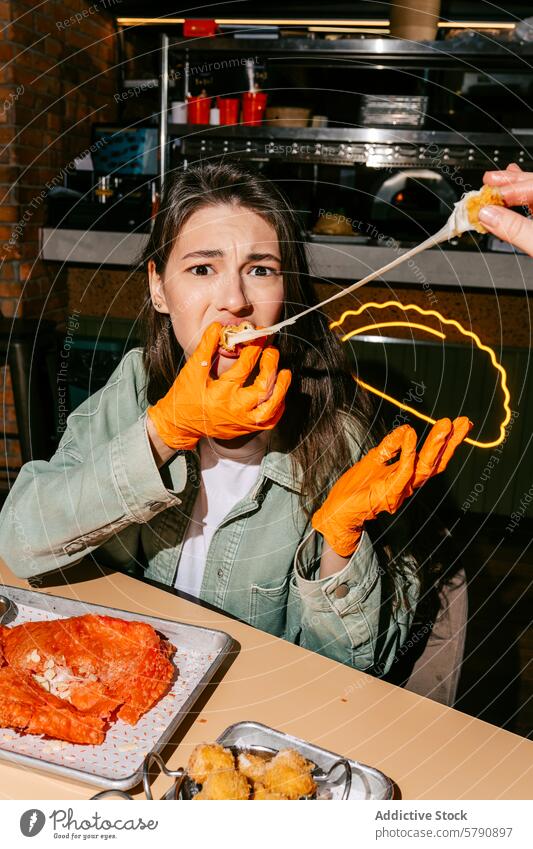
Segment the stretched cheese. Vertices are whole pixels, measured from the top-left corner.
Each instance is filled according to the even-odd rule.
[[[341,290],[318,304],[308,308],[290,318],[266,328],[260,329],[231,331],[229,334],[233,348],[237,344],[243,344],[261,336],[272,335],[285,327],[293,324],[300,318],[315,310],[323,307],[329,303],[352,292],[416,255],[429,248],[458,236],[467,231],[473,229],[481,233],[487,232],[479,220],[479,211],[483,206],[491,204],[505,205],[499,190],[485,185],[481,190],[468,192],[456,203],[449,218],[441,230],[418,245],[402,254],[384,266],[348,287]]]

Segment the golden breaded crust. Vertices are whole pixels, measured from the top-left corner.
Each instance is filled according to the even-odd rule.
[[[272,792],[268,790],[261,783],[256,783],[254,786],[253,800],[288,800],[288,797],[282,794],[283,793]]]
[[[234,770],[235,766],[234,758],[232,752],[224,748],[219,744],[204,744],[199,745],[194,749],[189,758],[187,770],[190,777],[198,784],[203,785],[207,778],[211,773],[216,774],[225,771]]]
[[[505,206],[500,190],[496,188],[486,185],[480,190],[478,195],[470,197],[466,201],[466,207],[469,221],[479,233],[486,233],[487,231],[479,220],[479,212],[484,206],[491,205]]]
[[[295,750],[286,749],[279,752],[267,765],[262,779],[262,783],[267,791],[274,793],[280,793],[293,800],[316,793],[317,785],[310,773],[314,766]]]
[[[237,766],[240,772],[248,778],[252,783],[261,782],[263,776],[268,762],[261,756],[243,752],[238,755],[237,760]]]
[[[250,787],[245,776],[235,770],[230,770],[222,772],[210,774],[206,779],[201,791],[194,797],[194,800],[248,800],[250,793]]]

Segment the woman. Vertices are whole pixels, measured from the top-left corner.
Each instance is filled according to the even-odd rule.
[[[380,562],[367,530],[381,510],[394,514],[418,486],[444,468],[471,426],[467,419],[443,419],[434,426],[419,454],[416,450],[416,434],[408,425],[396,429],[374,448],[376,427],[368,401],[352,380],[342,347],[318,310],[311,313],[286,332],[232,354],[219,347],[221,327],[247,320],[264,327],[313,303],[312,289],[295,218],[277,188],[233,165],[223,164],[188,170],[169,184],[143,257],[149,278],[145,347],[128,352],[107,384],[72,413],[58,450],[49,462],[30,462],[23,467],[5,505],[0,528],[0,553],[16,574],[26,577],[71,564],[94,551],[99,561],[119,569],[140,562],[146,576],[208,602],[260,628],[355,667],[384,675],[407,637],[421,592],[419,564],[406,550],[387,548],[388,557]]]

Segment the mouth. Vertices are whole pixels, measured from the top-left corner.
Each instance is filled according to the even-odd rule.
[[[237,359],[243,346],[239,345],[235,346],[234,350],[229,350],[225,349],[222,345],[219,345],[217,352],[219,356],[224,357],[230,359]]]

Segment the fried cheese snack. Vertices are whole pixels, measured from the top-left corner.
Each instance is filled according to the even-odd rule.
[[[224,350],[231,351],[235,350],[235,343],[231,343],[231,335],[234,333],[250,330],[256,330],[255,325],[248,321],[244,321],[239,324],[231,324],[223,327],[220,334],[220,345]],[[250,343],[241,343],[245,345]]]
[[[218,744],[204,744],[197,745],[190,756],[188,763],[187,771],[190,777],[198,784],[203,785],[207,778],[211,775],[234,770],[235,766],[234,758],[232,752]]]
[[[267,792],[271,794],[283,794],[287,799],[295,800],[303,796],[313,795],[316,791],[317,786],[311,774],[313,765],[298,752],[290,749],[281,750],[267,765],[262,780],[262,784]]]
[[[245,776],[233,769],[219,772],[214,772],[207,776],[201,791],[194,796],[192,800],[248,800],[250,795],[250,787]]]
[[[472,192],[470,196],[465,199],[467,213],[469,221],[478,233],[486,233],[487,231],[479,220],[479,212],[485,206],[490,205],[505,206],[503,198],[499,189],[486,185],[478,192]]]

